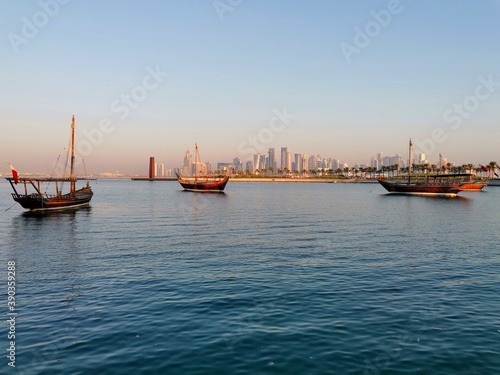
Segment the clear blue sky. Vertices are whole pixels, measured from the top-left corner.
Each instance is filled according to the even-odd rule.
[[[39,1],[0,0],[0,93],[1,159],[11,161],[19,171],[48,171],[67,142],[72,114],[76,116],[78,141],[84,142],[86,168],[92,173],[115,171],[131,174],[146,174],[149,155],[171,168],[180,165],[186,149],[198,141],[203,161],[229,161],[236,157],[248,160],[247,138],[260,136],[262,148],[287,146],[292,153],[318,154],[354,164],[367,162],[378,152],[405,155],[409,137],[421,143],[431,162],[436,162],[439,152],[455,163],[500,161],[500,0],[309,1],[262,0],[124,1],[43,0]],[[276,111],[284,110],[292,116],[287,124],[273,120]],[[346,58],[346,45],[357,50]],[[372,34],[360,42],[359,31]],[[104,121],[106,133],[97,130]],[[460,113],[453,105],[465,106]],[[9,171],[6,162],[0,171]],[[121,95],[132,97],[127,103]],[[434,133],[439,141],[431,141]]]

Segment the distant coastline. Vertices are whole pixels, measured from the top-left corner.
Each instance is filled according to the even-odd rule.
[[[274,182],[279,183],[377,183],[377,179],[372,179],[356,178],[352,179],[344,178],[293,178],[271,177],[245,178],[241,177],[235,177],[230,179],[230,182],[255,182],[270,183]],[[134,177],[130,180],[137,181],[175,181],[178,179],[174,177],[158,177],[154,178],[144,177]]]

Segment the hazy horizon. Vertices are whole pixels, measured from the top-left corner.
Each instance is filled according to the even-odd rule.
[[[248,1],[138,2],[43,0],[28,3],[11,0],[0,2],[2,79],[2,145],[0,153],[5,162],[0,172],[8,173],[7,159],[20,171],[48,173],[68,142],[72,114],[76,117],[77,147],[89,173],[116,172],[131,175],[146,175],[150,155],[168,168],[179,167],[187,148],[192,152],[197,141],[203,161],[228,162],[237,157],[249,161],[252,149],[264,153],[275,147],[278,160],[281,146],[294,153],[336,158],[351,165],[368,163],[377,153],[406,156],[409,137],[413,139],[416,152],[424,152],[431,163],[437,162],[439,153],[457,164],[498,162],[500,82],[500,51],[495,47],[500,33],[500,1],[411,1],[307,2]]]

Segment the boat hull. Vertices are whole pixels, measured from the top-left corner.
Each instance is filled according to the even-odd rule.
[[[459,193],[461,184],[449,184],[427,183],[421,183],[423,184],[401,182],[387,181],[379,178],[378,182],[390,193],[413,195],[445,196],[455,196]]]
[[[93,193],[90,187],[85,187],[76,191],[72,194],[57,195],[51,196],[47,195],[41,196],[38,194],[20,195],[12,194],[15,201],[19,203],[22,207],[31,211],[46,211],[67,209],[71,209],[88,206],[92,198]]]
[[[229,176],[223,177],[225,178],[214,180],[207,179],[189,180],[178,177],[178,181],[183,188],[188,191],[199,192],[217,192],[219,193],[223,191],[229,179]]]
[[[461,191],[480,191],[488,184],[481,182],[469,182],[464,184],[458,189]]]

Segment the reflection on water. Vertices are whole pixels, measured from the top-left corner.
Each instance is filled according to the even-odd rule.
[[[309,374],[336,373],[384,373],[392,371],[447,374],[466,369],[468,373],[493,373],[500,367],[495,322],[500,305],[498,294],[498,228],[500,224],[500,190],[454,198],[443,198],[388,195],[372,186],[353,184],[289,184],[229,183],[225,194],[200,194],[182,191],[176,183],[147,183],[124,181],[101,181],[90,209],[33,215],[14,208],[0,217],[2,236],[1,261],[15,259],[18,265],[20,329],[22,340],[22,369],[27,373],[109,373],[230,374],[291,373]],[[7,208],[11,203],[0,195],[0,204]]]

